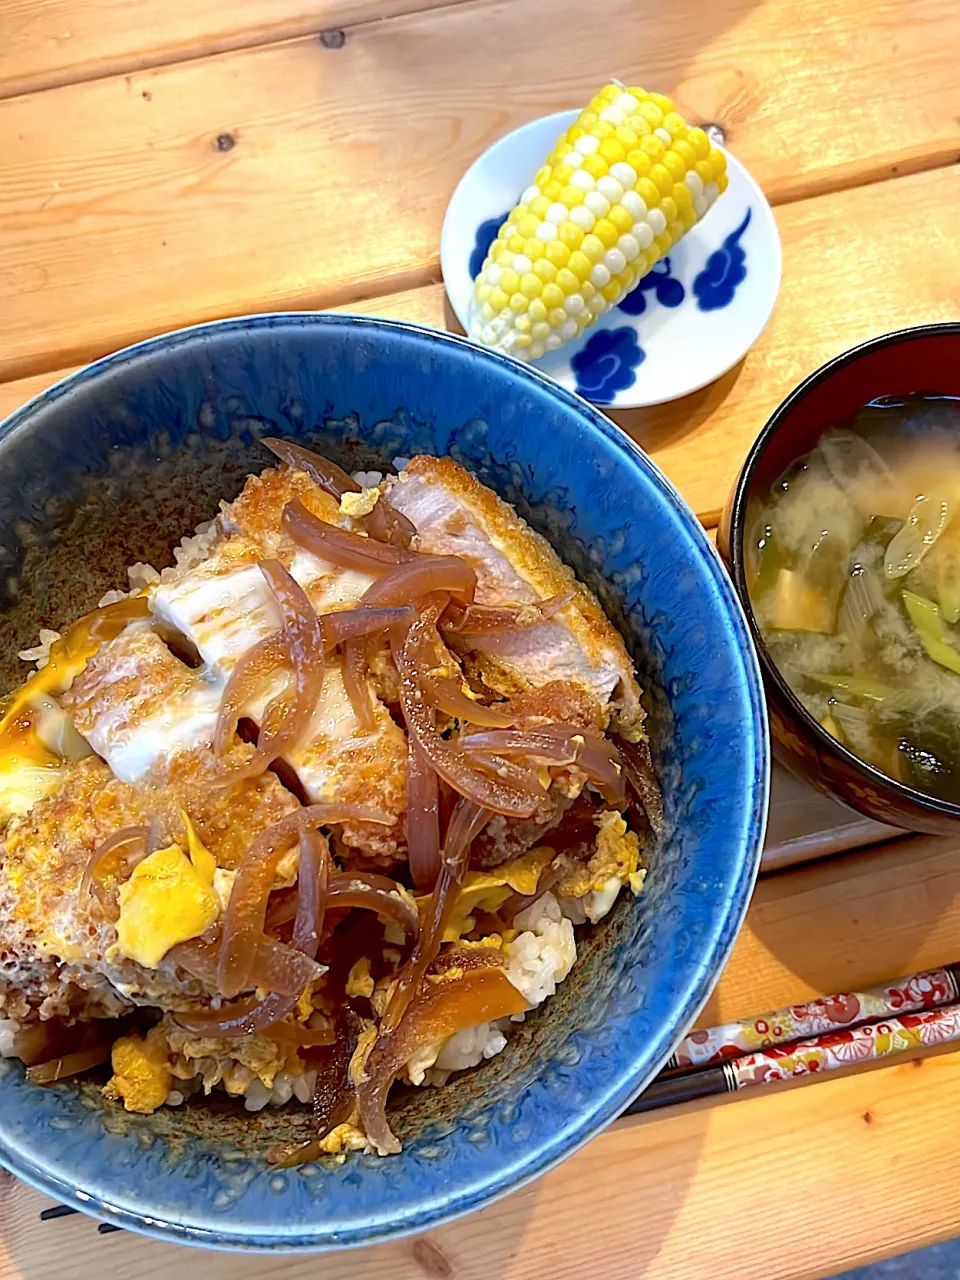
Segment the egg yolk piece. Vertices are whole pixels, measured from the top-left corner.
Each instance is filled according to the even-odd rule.
[[[219,898],[208,881],[177,844],[152,853],[136,867],[129,879],[119,890],[120,915],[117,924],[118,947],[124,955],[147,968],[155,969],[166,953],[176,945],[202,935],[220,914],[221,906]]]

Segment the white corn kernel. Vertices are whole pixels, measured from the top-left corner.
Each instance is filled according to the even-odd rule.
[[[637,240],[632,234],[626,233],[619,238],[617,247],[623,255],[626,262],[632,261],[640,251],[640,247]]]
[[[562,225],[568,218],[569,212],[566,206],[558,202],[554,202],[548,209],[545,216],[546,220],[557,226]]]
[[[585,204],[580,204],[572,209],[569,215],[572,222],[586,232],[591,231],[596,221],[594,214],[587,208]]]
[[[525,254],[518,254],[514,257],[512,268],[518,275],[522,275],[532,271],[532,262]]]
[[[649,210],[647,216],[647,222],[653,232],[654,236],[659,235],[666,229],[666,219],[661,209],[658,208]]]
[[[538,239],[546,243],[556,239],[558,234],[557,228],[552,222],[544,221],[538,226],[536,235]]]
[[[592,284],[598,289],[600,289],[610,282],[611,274],[609,270],[603,263],[596,263],[592,269],[590,279]]]
[[[621,202],[624,208],[636,222],[645,218],[647,211],[647,206],[643,199],[635,191],[627,190],[622,198]]]
[[[585,308],[585,302],[580,294],[574,293],[567,297],[564,302],[564,308],[568,314],[573,315],[580,314]]]
[[[637,173],[631,165],[624,161],[620,161],[611,165],[609,172],[610,177],[620,183],[625,192],[631,192],[638,179]]]
[[[588,156],[593,154],[599,149],[599,139],[590,135],[585,135],[578,138],[573,149],[583,156]]]
[[[598,191],[591,191],[585,196],[584,203],[585,207],[598,218],[606,215],[610,208],[610,202]]]
[[[648,222],[645,220],[634,224],[632,233],[638,244],[641,249],[646,249],[653,243],[654,235],[652,228]]]
[[[596,182],[592,175],[585,170],[581,169],[577,169],[570,178],[570,184],[586,192],[590,192],[594,190]]]
[[[695,197],[702,194],[703,188],[702,180],[695,170],[692,169],[685,174],[685,182],[692,195]]]
[[[596,190],[613,204],[620,202],[624,193],[623,186],[613,177],[608,174],[598,179]]]
[[[617,275],[626,267],[626,257],[618,248],[614,248],[607,251],[604,256],[603,263],[611,277]]]
[[[535,185],[531,185],[522,192],[520,199],[520,203],[528,204],[540,194],[540,188]]]

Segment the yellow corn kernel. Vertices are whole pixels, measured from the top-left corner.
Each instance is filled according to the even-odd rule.
[[[649,98],[639,104],[638,113],[644,117],[653,128],[657,128],[662,124],[664,116],[663,112],[657,104]]]
[[[619,281],[618,277],[613,277],[609,282],[600,289],[600,293],[608,303],[613,303],[623,290],[623,286]]]
[[[582,280],[589,275],[593,265],[601,261],[607,248],[601,239],[593,233],[589,233],[584,237],[580,251],[571,255],[569,266]],[[591,265],[585,271],[581,270],[580,263],[583,258]],[[574,259],[578,260],[575,266]]]
[[[628,233],[632,231],[633,219],[629,212],[620,203],[612,206],[605,218],[616,228],[620,235]]]
[[[635,187],[635,191],[644,201],[648,208],[658,207],[661,196],[659,189],[655,183],[649,178],[640,178]]]
[[[574,271],[567,267],[559,269],[557,278],[555,283],[546,287],[542,296],[548,306],[562,305],[565,297],[578,291],[580,286],[580,279]],[[557,289],[557,294],[550,293],[548,299],[548,291]]]
[[[697,127],[688,130],[686,139],[693,149],[697,159],[706,159],[710,152],[711,148],[709,139],[703,129]]]
[[[541,294],[540,300],[546,308],[551,309],[563,306],[565,295],[576,291],[579,286],[579,281],[573,273],[566,269],[562,269],[558,274],[557,280],[545,286]]]
[[[689,189],[684,182],[675,184],[671,193],[671,197],[680,209],[692,207],[692,196]]]
[[[531,334],[535,341],[542,341],[550,335],[551,330],[549,325],[544,321],[533,323]]]
[[[626,125],[622,125],[615,128],[614,136],[623,146],[627,153],[638,146],[640,137],[635,130]]]
[[[667,229],[674,244],[681,239],[685,233],[686,229],[683,222],[678,219],[669,223]]]
[[[550,179],[552,173],[551,166],[545,165],[538,170],[535,176],[533,184],[534,185],[542,188],[543,184]]]
[[[558,180],[553,179],[544,186],[543,191],[543,195],[551,204],[558,200],[559,195],[563,188],[564,184]]]
[[[678,182],[684,179],[688,166],[683,161],[679,154],[672,148],[665,152],[661,162],[664,168],[668,170],[673,181]]]
[[[570,250],[575,250],[581,245],[584,235],[582,228],[572,222],[566,222],[558,228],[558,240]]]
[[[516,317],[514,324],[515,329],[520,332],[529,332],[532,326],[532,322],[527,314],[522,314]]]
[[[656,164],[651,168],[650,179],[656,186],[660,197],[671,195],[674,184],[674,180],[668,170],[661,164]]]
[[[561,305],[550,310],[547,314],[547,322],[554,328],[560,327],[566,322],[567,314],[565,310]]]
[[[546,181],[556,181],[562,184],[569,183],[570,179],[575,171],[574,167],[568,164],[561,162],[554,167],[550,177]]]
[[[712,150],[708,158],[708,162],[712,166],[714,178],[718,178],[721,174],[726,172],[727,166],[726,158],[724,154],[717,150]]]
[[[725,172],[716,179],[719,193],[723,193],[727,188],[729,184],[729,175]]]
[[[701,179],[704,185],[712,181],[714,176],[712,166],[708,160],[699,160],[695,166],[695,171]]]
[[[535,216],[528,213],[517,220],[517,231],[520,237],[525,240],[536,236],[540,220]],[[518,248],[517,252],[522,251]]]
[[[586,109],[581,112],[578,118],[578,122],[585,128],[589,130],[597,123],[599,118],[598,109]]]
[[[653,129],[649,122],[641,115],[639,113],[629,116],[627,122],[627,127],[637,134],[639,138],[650,135],[653,131]]]
[[[505,268],[501,270],[499,285],[501,290],[505,292],[509,295],[515,293],[519,287],[519,276],[516,272],[509,268]],[[507,301],[500,305],[507,305]]]
[[[582,166],[585,171],[595,178],[600,178],[607,174],[609,166],[599,153],[595,153],[592,155],[585,157]]]
[[[594,286],[590,280],[585,280],[582,284],[580,291],[584,301],[589,301],[594,295],[596,291]]]
[[[580,187],[569,185],[563,188],[558,198],[558,202],[564,204],[567,208],[571,209],[582,203],[585,193]]]
[[[650,101],[659,108],[665,120],[671,114],[675,114],[676,111],[674,103],[670,98],[664,95],[655,92],[648,95]],[[687,123],[679,116],[681,126],[685,128]]]
[[[600,96],[604,99],[607,104],[612,103],[619,95],[623,90],[617,85],[611,84],[604,87],[601,91]]]
[[[557,272],[557,268],[545,257],[541,257],[533,265],[533,273],[544,283],[548,283],[555,279]]]
[[[675,139],[672,144],[671,151],[680,158],[684,166],[685,171],[693,166],[696,162],[697,156],[692,145],[685,139]]]
[[[509,295],[501,288],[494,288],[489,298],[489,305],[496,311],[501,310],[509,304]]]
[[[669,232],[666,230],[659,235],[655,237],[655,243],[663,256],[667,255],[672,247],[673,242]]]
[[[532,272],[524,274],[521,278],[520,283],[520,292],[528,299],[538,298],[542,290],[542,283],[538,276]]]
[[[660,249],[655,242],[642,251],[646,264],[647,272],[660,260],[662,255]]]
[[[539,220],[544,218],[550,206],[550,201],[544,194],[540,194],[529,202],[529,212]]]
[[[628,153],[626,161],[636,172],[639,179],[648,175],[653,162],[648,154],[644,151],[638,148]]]
[[[528,298],[521,292],[517,292],[512,295],[509,300],[510,309],[518,314],[524,313],[528,305]]]
[[[690,230],[697,222],[697,215],[691,203],[691,205],[680,208],[679,218],[685,230]]]
[[[623,144],[614,137],[610,136],[601,141],[598,153],[601,156],[611,165],[624,160],[627,153],[626,149]]]
[[[567,264],[570,254],[570,249],[563,241],[561,237],[550,242],[546,246],[545,256],[548,261],[559,269]]]
[[[605,217],[598,220],[595,224],[592,235],[601,243],[604,251],[615,247],[619,238],[620,233],[612,222]]]
[[[536,323],[545,320],[548,314],[548,310],[541,296],[531,301],[527,313],[531,320]]]
[[[519,333],[515,339],[515,346],[519,348],[524,349],[530,346],[532,342],[532,339],[528,333]]]
[[[671,137],[675,139],[684,135],[687,127],[683,117],[674,110],[665,112],[663,123],[663,127],[670,133]]]

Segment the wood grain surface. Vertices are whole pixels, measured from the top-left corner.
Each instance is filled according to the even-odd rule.
[[[425,1235],[372,1248],[319,1258],[215,1257],[121,1233],[101,1237],[90,1220],[77,1217],[41,1224],[37,1215],[50,1202],[5,1174],[0,1185],[0,1280],[99,1280],[104,1276],[189,1280],[308,1280],[582,1280],[601,1276],[662,1280],[813,1280],[953,1234],[960,1219],[960,1180],[956,1175],[956,1135],[960,1101],[960,1052],[809,1083],[768,1086],[738,1099],[688,1106],[618,1123],[536,1183],[477,1213]]]
[[[674,91],[689,115],[723,124],[732,148],[777,202],[954,160],[960,147],[960,92],[949,37],[950,9],[940,0],[893,4],[869,0],[810,0],[799,23],[788,1],[678,0],[665,24],[659,10],[627,0],[605,0],[602,22],[584,22],[581,0],[555,0],[545,22],[539,0],[478,1],[362,25],[339,51],[323,48],[313,36],[7,99],[0,104],[0,375],[9,378],[64,366],[166,328],[224,314],[291,306],[327,306],[427,282],[436,276],[440,223],[449,195],[465,167],[494,139],[525,120],[584,99],[612,70]],[[881,301],[900,230],[917,224],[899,209],[874,247]],[[819,262],[808,262],[799,282],[814,296]],[[848,229],[840,211],[830,226],[829,252]],[[532,50],[550,74],[531,75]],[[861,287],[868,276],[856,260],[849,265]]]
[[[3,38],[0,42],[0,97],[156,66],[164,63],[311,34],[326,36],[324,47],[340,48],[340,35],[350,39],[350,29],[358,24],[461,2],[457,0],[206,0],[137,0],[134,22],[128,0],[4,0],[2,8]]]

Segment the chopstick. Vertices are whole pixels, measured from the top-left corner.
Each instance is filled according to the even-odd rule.
[[[657,1077],[621,1114],[633,1115],[684,1102],[736,1092],[749,1087],[881,1060],[918,1048],[927,1048],[960,1040],[960,1005],[956,1004],[960,982],[960,965],[916,975],[871,991],[827,998],[760,1018],[749,1024],[730,1024],[688,1037],[671,1060],[674,1066]],[[791,1030],[816,1018],[830,1027],[817,1035],[785,1041]],[[729,1031],[748,1032],[763,1043],[747,1052],[726,1040]],[[693,1053],[710,1056],[694,1070],[686,1069],[692,1040]],[[824,1011],[829,1008],[849,1014],[846,1026]],[[854,1008],[860,1009],[863,1020],[853,1024]],[[888,1017],[882,1010],[897,1007],[897,1015]]]
[[[674,1071],[701,1067],[764,1049],[887,1017],[895,1017],[952,1003],[960,997],[960,963],[908,976],[861,992],[843,993],[760,1015],[747,1021],[730,1023],[692,1033],[683,1040],[665,1066],[663,1071]]]

